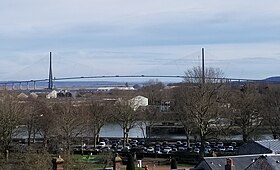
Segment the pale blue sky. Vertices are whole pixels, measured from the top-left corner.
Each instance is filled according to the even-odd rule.
[[[137,74],[154,75],[183,75],[185,70],[200,64],[200,51],[203,46],[206,50],[206,65],[221,68],[224,72],[226,77],[258,79],[279,75],[280,55],[280,1],[274,0],[236,0],[232,1],[218,0],[208,0],[204,1],[192,0],[61,0],[11,0],[7,1],[1,0],[0,5],[0,47],[1,55],[0,80],[21,80],[41,78],[46,78],[48,73],[48,57],[49,51],[53,51],[54,61],[54,73],[55,77],[102,75],[130,75]]]

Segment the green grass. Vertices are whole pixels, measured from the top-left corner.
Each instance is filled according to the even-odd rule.
[[[102,155],[71,155],[72,163],[71,162],[72,166],[71,164],[72,169],[77,170],[83,169],[84,170],[94,170],[98,168],[100,168],[100,169],[105,167],[105,165],[106,164],[102,163]],[[109,167],[112,165],[106,165]]]
[[[98,157],[95,155],[73,155],[73,158],[76,160],[90,161],[95,159]]]

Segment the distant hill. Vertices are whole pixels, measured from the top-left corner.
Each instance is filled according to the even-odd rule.
[[[272,77],[270,77],[263,80],[267,81],[276,82],[280,82],[280,76],[274,76]]]

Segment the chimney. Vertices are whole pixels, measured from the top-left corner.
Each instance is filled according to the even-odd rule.
[[[235,170],[235,166],[233,164],[233,160],[231,158],[227,158],[226,161],[225,170]]]

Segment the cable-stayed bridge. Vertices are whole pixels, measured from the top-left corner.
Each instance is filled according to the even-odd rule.
[[[55,82],[59,81],[72,80],[78,80],[87,79],[91,80],[96,79],[120,78],[173,78],[180,79],[182,80],[190,78],[190,79],[199,78],[197,77],[187,77],[184,75],[100,75],[96,76],[85,76],[65,77],[49,79],[48,78],[44,79],[28,80],[14,81],[10,81],[0,82],[0,86],[2,86],[2,89],[19,90],[27,90],[38,89],[43,88],[36,85],[39,83],[46,83],[48,84],[45,88],[49,89],[53,89],[54,83]],[[265,82],[267,81],[263,80],[243,79],[233,78],[214,78],[217,79],[221,79],[221,81],[228,82]]]
[[[69,80],[73,80],[92,79],[97,79],[116,78],[144,78],[142,77],[149,78],[184,78],[184,76],[178,75],[135,75],[100,75],[96,76],[82,76],[68,77],[54,78],[50,79],[48,78],[44,79],[26,80],[14,81],[10,81],[0,82],[0,84],[4,89],[8,89],[8,87],[12,87],[9,89],[22,89],[23,86],[27,88],[25,89],[35,89],[37,88],[37,84],[40,83],[44,82],[48,83],[48,89],[52,89],[54,84],[54,82],[58,81]]]
[[[189,78],[190,79],[199,78],[197,77],[187,77],[184,75],[157,75],[159,74],[151,75],[142,74],[140,75],[103,75],[81,76],[75,76],[59,77],[55,77],[53,76],[52,65],[52,54],[50,51],[49,62],[49,74],[48,78],[38,79],[24,80],[20,80],[4,81],[0,82],[0,86],[4,89],[13,90],[21,90],[44,89],[53,89],[54,85],[55,82],[64,81],[75,80],[73,81],[82,80],[98,80],[103,79],[124,78],[135,78],[139,79],[144,78],[163,78],[174,79],[178,79],[182,81]],[[221,81],[228,82],[255,82],[266,81],[264,80],[244,79],[234,78],[221,78],[220,77]],[[204,68],[204,57],[202,57],[202,68]],[[48,85],[42,86],[38,86],[38,84],[42,84],[43,83]],[[204,49],[202,49],[202,56],[204,56]],[[220,78],[215,78],[218,79]]]

